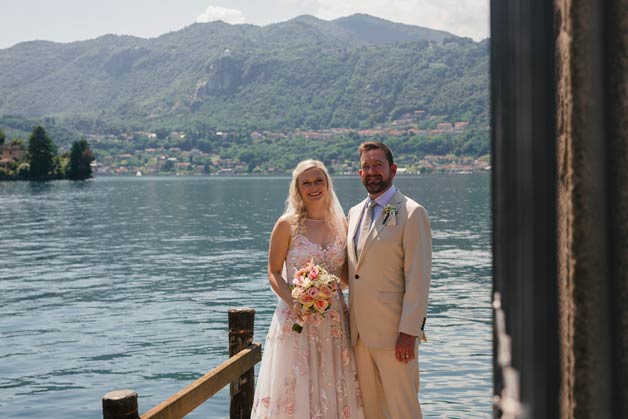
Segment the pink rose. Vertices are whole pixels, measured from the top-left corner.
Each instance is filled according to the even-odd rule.
[[[311,287],[306,290],[306,294],[315,299],[319,296],[319,290],[315,287]]]
[[[269,398],[268,396],[261,399],[262,403],[265,408],[269,408],[270,404],[270,396]]]
[[[332,292],[331,288],[325,285],[319,289],[319,291],[320,295],[325,298],[327,298],[331,297],[332,293]]]

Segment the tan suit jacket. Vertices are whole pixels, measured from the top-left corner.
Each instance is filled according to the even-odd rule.
[[[383,211],[373,223],[361,253],[357,256],[354,241],[356,230],[359,226],[367,199],[350,209],[348,217],[349,221],[348,240],[350,325],[352,344],[356,343],[359,335],[367,346],[373,348],[394,348],[399,332],[419,337],[419,340],[424,340],[423,328],[426,316],[431,273],[431,263],[432,249],[430,224],[427,212],[421,205],[397,191],[388,203],[397,208],[396,217],[391,215],[385,226],[383,221],[386,216]]]

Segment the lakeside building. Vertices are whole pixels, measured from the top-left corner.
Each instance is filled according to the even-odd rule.
[[[25,156],[25,150],[23,144],[14,142],[2,144],[2,153],[0,157],[0,167],[7,167],[11,164],[18,161],[23,160]]]

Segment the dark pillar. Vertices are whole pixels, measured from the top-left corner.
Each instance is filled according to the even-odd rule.
[[[558,242],[561,352],[561,407],[563,419],[627,418],[628,411],[626,407],[628,352],[626,333],[628,326],[627,288],[628,284],[628,115],[628,2],[624,0],[555,0],[556,8],[558,151]]]
[[[511,336],[511,365],[519,374],[515,382],[520,388],[510,389],[510,394],[518,394],[529,418],[558,418],[559,375],[556,239],[555,86],[553,10],[552,3],[544,0],[492,0],[491,6],[492,185],[494,280],[494,291],[499,292],[507,334]],[[504,385],[503,371],[494,356],[495,394],[501,396]],[[497,408],[494,416],[501,417],[501,411]]]
[[[252,344],[253,340],[255,310],[248,308],[232,309],[228,311],[229,321],[229,357],[233,356],[243,349]],[[251,414],[252,407],[255,388],[254,379],[254,369],[252,368],[230,385],[230,419],[249,419]]]

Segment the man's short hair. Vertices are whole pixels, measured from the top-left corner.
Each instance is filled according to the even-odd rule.
[[[358,149],[360,156],[366,151],[373,150],[382,150],[384,153],[388,162],[392,166],[394,162],[393,159],[393,155],[391,150],[388,146],[381,142],[371,141],[369,142],[364,142],[360,145]]]

